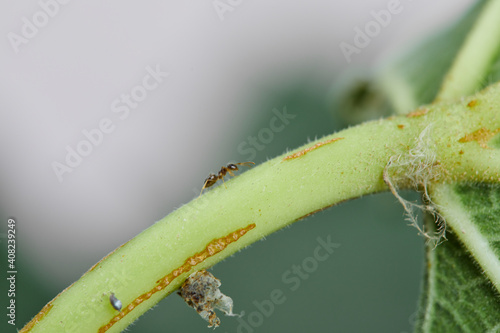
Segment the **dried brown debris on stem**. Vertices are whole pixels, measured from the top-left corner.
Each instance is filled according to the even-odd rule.
[[[431,137],[431,125],[428,125],[415,140],[414,146],[405,153],[391,156],[383,172],[383,180],[389,188],[392,193],[402,205],[407,216],[407,221],[420,232],[427,239],[437,245],[445,238],[446,226],[444,219],[438,212],[436,204],[430,199],[428,188],[431,183],[439,180],[441,172],[436,154],[433,149],[433,143]],[[438,229],[435,235],[429,234],[425,227],[419,225],[416,212],[418,210],[429,213],[434,216],[435,221],[438,225]],[[422,198],[423,204],[418,204],[404,199],[399,193],[397,188],[398,184],[403,184],[408,188],[412,188],[422,192]]]
[[[181,287],[178,293],[185,301],[188,305],[197,311],[202,318],[209,322],[209,327],[217,328],[220,324],[220,320],[217,316],[214,310],[218,309],[222,311],[227,315],[232,316],[236,316],[232,312],[233,304],[233,300],[229,297],[221,293],[219,289],[221,282],[210,273],[205,270],[201,270],[191,274]]]

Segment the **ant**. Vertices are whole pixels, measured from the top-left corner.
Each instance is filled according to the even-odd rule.
[[[225,166],[221,167],[221,168],[217,175],[212,173],[207,177],[201,190],[200,195],[200,197],[204,189],[210,187],[216,183],[220,178],[223,182],[225,187],[227,188],[224,182],[224,178],[223,178],[228,172],[231,176],[235,176],[233,172],[239,170],[237,165],[243,165],[248,167],[252,167],[251,166],[250,164],[254,165],[256,163],[252,162],[244,162],[240,163],[230,163]]]

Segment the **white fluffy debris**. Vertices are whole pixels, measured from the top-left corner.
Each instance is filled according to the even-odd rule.
[[[197,311],[202,318],[209,322],[209,327],[217,328],[220,324],[220,320],[217,316],[214,310],[218,309],[222,311],[227,315],[232,316],[237,316],[237,314],[233,314],[232,310],[233,306],[233,300],[229,297],[221,293],[219,289],[221,282],[210,273],[205,270],[201,270],[191,274],[181,287],[178,293],[185,301],[188,305]]]
[[[428,186],[431,181],[437,181],[440,176],[439,163],[433,148],[433,144],[430,133],[432,125],[428,125],[415,140],[415,145],[405,153],[392,156],[384,169],[383,176],[384,181],[394,195],[402,205],[407,215],[406,219],[423,235],[429,240],[435,242],[435,245],[439,244],[440,240],[445,237],[446,225],[444,220],[437,210],[428,193]],[[398,183],[422,192],[422,198],[423,204],[414,203],[402,198],[398,192]],[[424,226],[420,226],[418,222],[417,215],[418,210],[429,213],[433,216],[438,226],[437,232],[433,235],[428,232]]]

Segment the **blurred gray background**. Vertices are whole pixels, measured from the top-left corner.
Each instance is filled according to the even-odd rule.
[[[472,0],[421,1],[400,0],[398,13],[372,37],[370,43],[347,60],[340,48],[342,42],[354,44],[355,28],[363,29],[374,17],[372,11],[387,10],[392,0],[329,1],[145,1],[68,1],[20,1],[0,2],[0,30],[4,37],[0,47],[0,113],[0,232],[2,272],[6,271],[5,231],[9,216],[17,221],[17,325],[18,330],[52,298],[79,277],[99,259],[181,205],[197,196],[206,176],[228,162],[251,160],[257,163],[346,126],[347,122],[326,102],[345,71],[364,71],[374,67],[380,60],[404,50],[451,23],[471,6]],[[380,194],[342,204],[292,225],[215,266],[211,271],[222,280],[222,291],[233,298],[236,312],[257,312],[254,301],[266,300],[273,289],[282,289],[287,299],[257,326],[239,332],[410,332],[418,298],[423,262],[423,240],[403,220],[403,211],[390,194]],[[129,332],[207,332],[206,323],[177,296],[172,294],[130,328]],[[318,236],[329,236],[341,246],[292,292],[282,280],[282,274],[312,255]],[[274,109],[285,109],[296,117],[269,140],[249,149],[261,130],[268,127]],[[219,332],[237,332],[239,323],[236,318],[223,317]],[[85,155],[68,167],[67,154],[73,149]],[[6,309],[5,282],[2,278],[1,307]],[[94,133],[92,146],[84,143],[85,133]],[[95,134],[97,128],[110,133]]]

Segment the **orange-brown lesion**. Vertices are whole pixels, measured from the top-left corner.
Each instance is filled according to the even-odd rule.
[[[342,200],[338,202],[332,204],[315,210],[308,213],[296,219],[295,222],[304,219],[322,211],[332,207],[343,203],[352,199],[345,199],[347,200]]]
[[[36,324],[50,311],[53,305],[53,303],[54,299],[44,306],[40,312],[27,324],[23,327],[23,329],[18,333],[25,333],[30,331],[34,326]]]
[[[478,100],[476,99],[474,99],[470,101],[467,105],[469,108],[473,108],[478,104]]]
[[[104,257],[98,262],[91,267],[84,275],[92,271],[96,268],[105,260],[116,252],[124,246],[131,241],[127,241],[127,242],[123,244],[108,254]]]
[[[498,133],[500,132],[500,128],[499,128],[495,130],[490,130],[488,129],[483,127],[483,128],[477,130],[471,133],[465,135],[465,136],[458,140],[458,142],[463,143],[474,141],[477,141],[481,148],[490,148],[487,143],[494,136]]]
[[[23,328],[19,333],[25,333],[30,331],[38,321],[39,321],[49,312],[53,305],[53,302],[63,293],[71,288],[75,284],[73,283],[65,289],[44,306],[40,312],[27,324]],[[102,262],[128,243],[126,242],[104,257],[98,262],[91,267],[82,277],[97,268]]]
[[[101,333],[105,332],[139,305],[150,298],[156,293],[164,289],[176,278],[182,274],[190,271],[195,266],[199,264],[208,258],[221,252],[230,244],[237,241],[249,231],[255,228],[257,224],[253,223],[246,227],[237,230],[224,237],[219,238],[212,241],[200,252],[193,255],[185,260],[184,264],[174,270],[162,278],[156,281],[157,285],[149,291],[139,296],[128,305],[121,312],[111,319],[109,323],[101,327],[98,332]]]
[[[290,155],[286,156],[283,160],[288,160],[297,158],[302,156],[311,151],[321,147],[325,145],[345,138],[341,137],[337,137],[339,138],[335,138],[321,142],[318,143],[312,146]]]
[[[298,221],[304,219],[317,213],[329,208],[336,204],[332,204],[332,205],[325,207],[320,208],[306,214],[296,219],[296,221]]]
[[[421,108],[407,114],[406,117],[410,118],[423,116],[423,115],[427,114],[430,110],[427,108]]]

